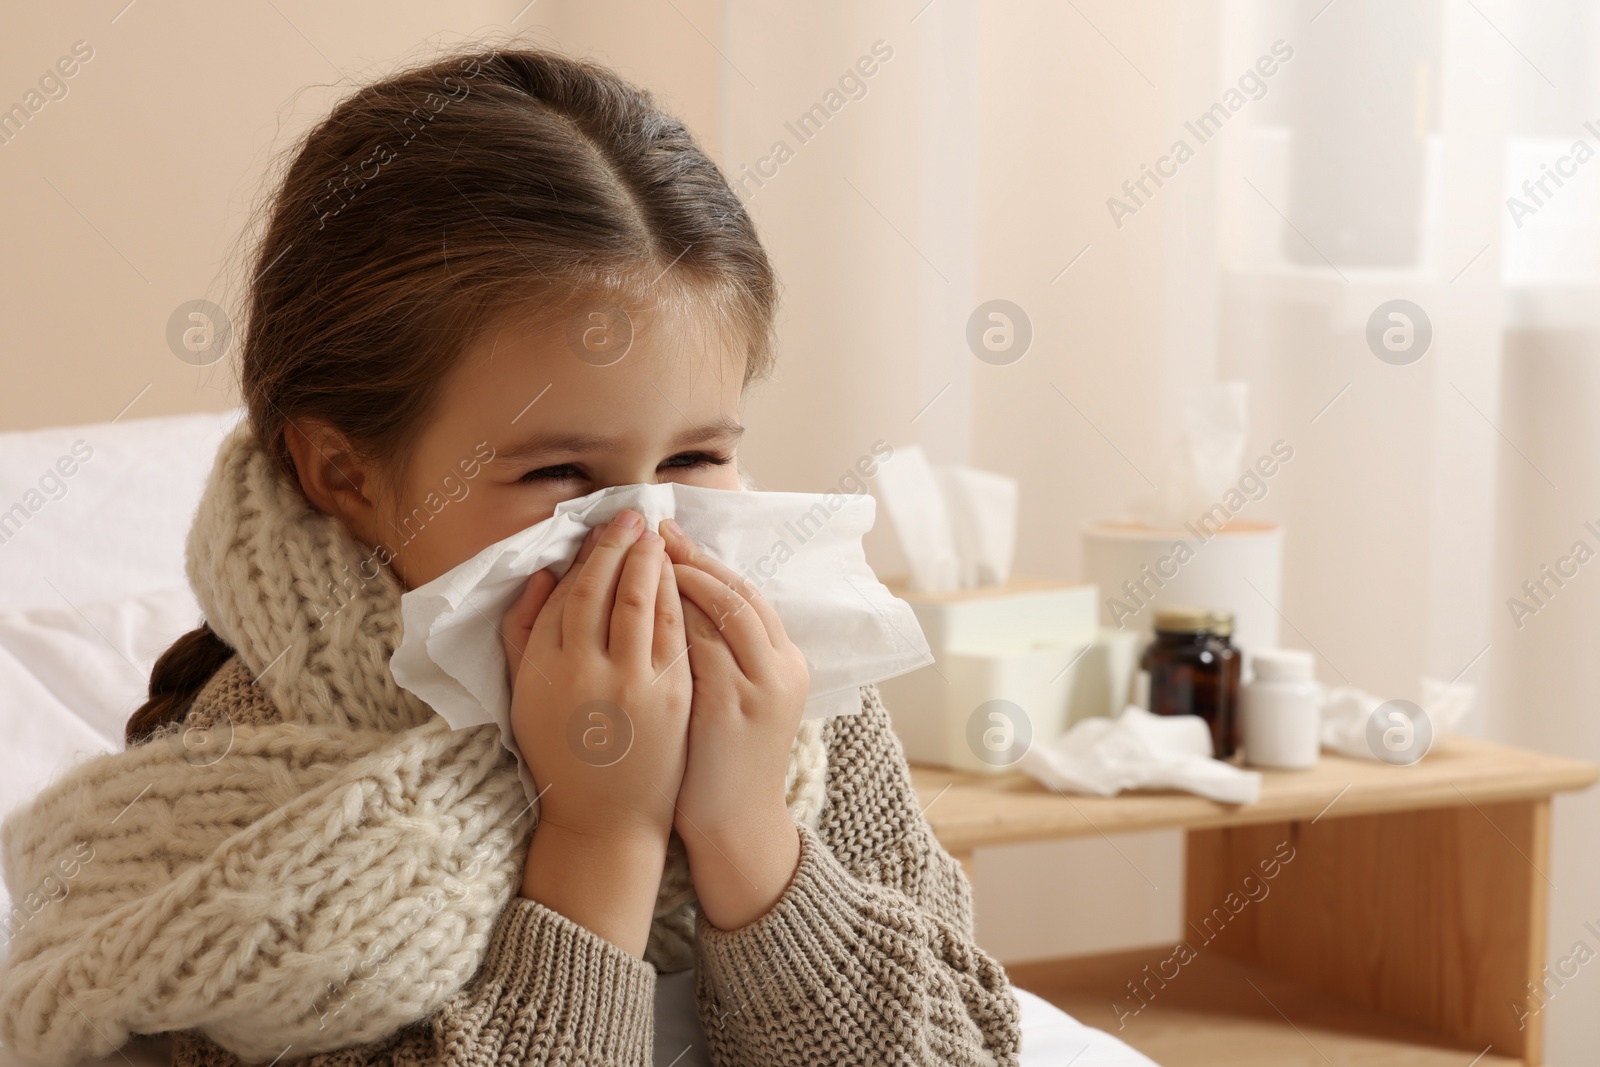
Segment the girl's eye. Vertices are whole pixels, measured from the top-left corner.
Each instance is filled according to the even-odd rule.
[[[721,455],[705,452],[691,452],[678,454],[666,460],[661,464],[661,468],[668,469],[696,469],[708,466],[719,466],[729,464],[733,458],[729,455]]]
[[[581,469],[572,464],[564,464],[537,469],[527,472],[520,477],[518,481],[525,482],[566,481],[581,479],[585,476]]]
[[[678,470],[693,470],[711,466],[721,466],[732,462],[732,456],[703,452],[689,452],[672,456],[662,462],[659,469]],[[585,471],[577,465],[568,463],[531,470],[520,476],[519,481],[523,483],[580,481],[588,477]]]

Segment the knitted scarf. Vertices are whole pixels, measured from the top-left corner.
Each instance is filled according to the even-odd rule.
[[[240,656],[282,721],[232,724],[222,754],[184,744],[179,723],[132,749],[79,761],[0,826],[5,881],[14,903],[8,956],[0,963],[0,1041],[41,1064],[62,1064],[107,1055],[134,1034],[198,1029],[246,1061],[266,1062],[292,1043],[298,1056],[376,1040],[430,1014],[479,970],[496,920],[520,886],[530,832],[538,817],[493,723],[457,731],[394,680],[387,664],[401,637],[400,584],[386,567],[370,580],[372,552],[285,480],[244,421],[220,448],[187,542],[187,573],[210,626]],[[682,844],[673,835],[645,958],[662,971],[693,966],[694,900]],[[826,761],[820,720],[805,720],[790,755],[788,799],[795,820],[815,827],[822,803]]]

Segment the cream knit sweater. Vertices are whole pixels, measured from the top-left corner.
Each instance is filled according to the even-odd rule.
[[[223,445],[189,540],[189,576],[213,629],[238,653],[208,684],[181,724],[128,751],[80,762],[0,827],[7,890],[19,900],[75,856],[69,891],[16,930],[0,970],[0,1041],[47,1065],[105,1055],[135,1033],[174,1032],[179,1067],[303,1061],[343,1065],[649,1064],[655,972],[696,965],[697,1000],[714,1063],[1015,1063],[1018,1011],[1002,969],[972,943],[968,884],[928,831],[876,689],[865,687],[861,714],[804,725],[791,752],[788,799],[803,841],[797,876],[772,911],[739,931],[719,932],[698,915],[680,844],[670,849],[645,962],[517,892],[535,817],[494,726],[455,731],[394,682],[387,665],[400,636],[399,585],[385,568],[367,581],[366,551],[334,520],[311,510],[242,425]]]

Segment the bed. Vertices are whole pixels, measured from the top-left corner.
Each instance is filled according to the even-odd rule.
[[[0,739],[0,817],[28,799],[75,759],[120,749],[127,716],[143,700],[151,663],[177,636],[197,626],[201,614],[183,573],[183,544],[217,445],[241,415],[232,411],[0,434]],[[1019,991],[1024,1034],[1022,1063],[1030,1067],[1147,1067],[1153,1062],[1104,1032],[1084,1026],[1034,995]],[[685,1067],[704,1062],[693,1012],[691,973],[664,978],[657,991],[657,1064]],[[168,1040],[139,1037],[97,1064],[153,1067],[171,1062]],[[0,1046],[0,1067],[24,1067],[29,1062]],[[10,901],[0,885],[0,905]]]

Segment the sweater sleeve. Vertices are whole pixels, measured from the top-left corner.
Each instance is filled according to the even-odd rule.
[[[697,1003],[714,1064],[810,1065],[815,1064],[1015,1065],[1020,1051],[1019,1008],[1003,968],[974,943],[970,886],[958,863],[939,845],[922,814],[901,747],[874,686],[866,686],[860,714],[835,718],[828,724],[828,787],[817,830],[800,825],[801,857],[790,885],[771,911],[738,931],[719,931],[702,916],[698,919]]]
[[[274,1061],[277,1067],[531,1067],[559,1064],[575,1067],[648,1067],[652,1057],[655,972],[651,965],[538,902],[515,896],[498,918],[482,967],[466,985],[427,1018],[402,1028],[383,1040],[297,1058],[291,1044]],[[173,1034],[173,1067],[243,1067],[243,1061],[197,1030]]]

